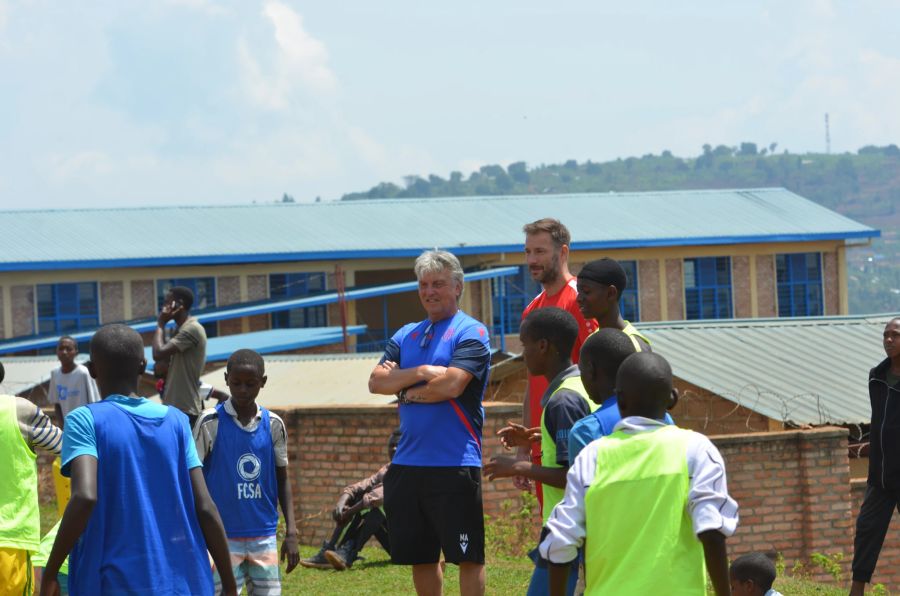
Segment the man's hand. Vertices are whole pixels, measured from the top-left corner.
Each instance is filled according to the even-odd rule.
[[[532,442],[540,442],[541,438],[541,431],[540,427],[527,428],[522,425],[509,420],[506,426],[502,428],[496,433],[500,438],[501,443],[506,449],[510,449],[514,447],[530,447]]]
[[[513,481],[514,487],[520,490],[530,492],[533,487],[531,480],[523,476],[514,476]],[[527,462],[532,462],[532,454],[530,444],[529,446],[518,447],[516,456],[519,460]]]
[[[158,316],[158,326],[164,326],[180,312],[183,310],[183,305],[174,302],[163,305]]]
[[[300,558],[297,533],[294,531],[286,534],[281,548],[280,559],[287,563],[286,573],[290,573],[296,568],[299,563]]]
[[[333,520],[337,523],[344,523],[344,519],[345,509],[347,508],[351,498],[349,494],[344,493],[340,496],[332,513]]]
[[[489,462],[484,465],[483,473],[492,481],[498,478],[512,477],[522,475],[525,467],[530,464],[515,457],[505,456],[494,456]]]

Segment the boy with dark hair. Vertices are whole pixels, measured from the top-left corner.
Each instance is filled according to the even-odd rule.
[[[38,483],[35,448],[56,455],[60,453],[62,433],[37,406],[25,398],[0,394],[0,479],[0,576],[0,589],[9,594],[32,594],[32,557],[37,553],[40,542],[40,516],[38,498]],[[0,363],[0,384],[6,371]]]
[[[242,349],[233,353],[227,361],[225,379],[232,397],[212,409],[205,411],[195,429],[198,453],[205,463],[204,472],[211,496],[218,506],[224,525],[231,557],[228,573],[234,572],[239,591],[246,581],[250,596],[273,596],[281,593],[281,587],[277,538],[278,502],[285,517],[286,533],[280,557],[288,562],[287,573],[292,572],[299,562],[298,533],[295,523],[291,487],[287,472],[286,429],[280,417],[255,402],[267,380],[263,358],[254,350]],[[222,569],[217,563],[216,585]]]
[[[887,358],[870,371],[868,386],[872,415],[870,430],[870,445],[867,487],[857,520],[852,571],[851,596],[861,596],[864,592],[865,584],[871,582],[878,558],[895,509],[900,508],[900,317],[895,317],[887,323],[883,331],[882,343]]]
[[[358,557],[358,552],[373,535],[389,554],[390,550],[387,522],[383,509],[383,479],[390,467],[390,461],[370,477],[344,488],[332,514],[336,527],[330,539],[324,543],[320,551],[311,558],[299,561],[302,566],[311,568],[344,570],[350,567]],[[389,460],[393,459],[401,436],[400,430],[396,429],[389,437],[388,448]]]
[[[71,336],[62,336],[58,341],[56,351],[60,366],[52,370],[49,385],[48,402],[53,405],[60,427],[64,429],[66,416],[77,407],[90,403],[94,403],[100,400],[98,389],[86,367],[75,362],[78,351],[78,344]]]
[[[622,418],[612,434],[589,444],[576,458],[568,474],[565,497],[555,509],[546,525],[539,552],[550,561],[551,595],[564,595],[571,562],[577,558],[577,548],[585,545],[586,594],[706,594],[706,568],[717,596],[729,594],[728,565],[725,538],[733,534],[737,524],[737,504],[727,494],[725,467],[717,448],[704,436],[663,422],[672,392],[672,370],[661,356],[648,352],[633,354],[618,369],[616,388]]]
[[[619,304],[621,297],[627,286],[627,277],[625,271],[617,261],[609,258],[602,258],[585,264],[578,274],[577,279],[578,294],[577,299],[578,305],[586,319],[595,318],[600,328],[614,328],[622,331],[629,336],[637,352],[651,351],[649,340],[644,336],[629,322],[621,317]]]
[[[729,572],[730,583],[732,596],[783,596],[780,592],[775,591],[772,586],[776,577],[776,568],[771,559],[762,553],[749,553],[739,557],[732,562]]]
[[[579,367],[582,383],[589,397],[599,408],[575,423],[569,434],[568,450],[570,461],[574,460],[584,447],[595,440],[612,433],[616,424],[621,420],[615,389],[616,375],[621,364],[631,355],[635,353],[633,339],[617,328],[603,328],[591,335],[583,345]],[[669,424],[673,424],[671,417],[666,413],[665,421]]]
[[[170,359],[165,385],[166,389],[165,401],[169,404],[179,409],[187,415],[192,429],[203,408],[203,404],[199,394],[200,378],[205,365],[207,339],[205,330],[198,320],[189,314],[194,301],[193,293],[188,287],[174,286],[167,292],[157,321],[157,325],[152,342],[152,353],[154,362]],[[164,339],[165,328],[169,321],[176,321],[176,333],[167,343]]]
[[[58,570],[69,552],[69,592],[74,595],[133,593],[212,594],[213,586],[207,550],[217,564],[228,566],[229,556],[225,534],[215,505],[209,496],[185,415],[173,408],[157,404],[136,395],[138,379],[146,367],[141,336],[126,325],[113,324],[102,327],[91,339],[91,359],[88,368],[98,384],[103,401],[71,411],[63,442],[63,474],[72,477],[72,496],[64,514],[43,575],[41,590],[43,596],[59,593]],[[228,593],[237,595],[230,567],[223,581]]]
[[[571,349],[578,335],[578,323],[569,312],[553,307],[532,311],[521,324],[520,337],[526,367],[531,374],[543,376],[550,382],[542,400],[543,411],[540,430],[542,452],[540,465],[513,457],[497,456],[484,466],[484,472],[492,481],[496,478],[520,476],[541,482],[544,486],[544,498],[542,506],[542,518],[545,523],[555,505],[562,499],[566,483],[566,472],[569,466],[568,434],[575,422],[588,415],[597,406],[589,401],[579,375],[578,367],[571,363]],[[504,445],[509,448],[529,444],[538,429],[527,429],[511,422],[498,432]],[[547,594],[548,590],[546,564],[534,552],[533,556],[536,565],[528,591],[529,595]],[[568,594],[574,590],[574,576]]]

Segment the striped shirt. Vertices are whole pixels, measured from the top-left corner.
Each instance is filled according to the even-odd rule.
[[[58,456],[61,452],[63,431],[54,425],[52,421],[40,408],[30,401],[21,397],[16,397],[16,412],[20,431],[26,443],[34,449],[38,448],[44,451]]]

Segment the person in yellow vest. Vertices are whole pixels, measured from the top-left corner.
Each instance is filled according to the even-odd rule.
[[[33,574],[31,558],[38,550],[40,545],[40,519],[38,503],[38,483],[35,448],[39,448],[54,455],[59,455],[61,448],[62,432],[35,404],[21,397],[0,395],[0,464],[0,533],[0,588],[3,594],[31,596],[32,592]],[[3,379],[4,369],[0,364],[0,383]]]
[[[631,338],[636,352],[651,351],[650,341],[643,335],[628,321],[623,318],[620,311],[620,302],[628,282],[625,271],[616,260],[608,258],[602,258],[583,265],[577,277],[577,303],[586,320],[596,319],[599,328],[614,328],[622,331]]]
[[[612,434],[590,443],[574,460],[568,474],[565,496],[546,523],[539,553],[550,562],[550,595],[564,595],[571,561],[576,558],[578,548],[585,545],[586,595],[607,594],[627,596],[653,594],[705,596],[707,570],[716,596],[730,595],[726,539],[734,533],[738,522],[738,505],[728,494],[725,467],[721,454],[706,436],[662,422],[672,395],[672,371],[665,359],[656,354],[643,352],[628,357],[617,372],[616,392],[622,418]]]
[[[527,429],[512,422],[498,432],[504,445],[508,448],[526,445],[539,435],[541,446],[541,464],[508,456],[493,457],[484,467],[484,473],[491,479],[520,476],[541,482],[544,486],[542,518],[545,523],[553,508],[563,497],[569,463],[568,448],[568,434],[575,422],[590,414],[598,406],[589,400],[582,384],[578,367],[572,364],[571,352],[579,331],[579,325],[572,314],[555,306],[532,311],[521,324],[520,331],[524,362],[530,374],[544,376],[550,383],[541,400],[543,410],[540,428]],[[546,561],[541,560],[536,550],[531,554],[536,566],[527,592],[529,596],[548,594],[548,579]],[[574,593],[574,578],[566,594]]]

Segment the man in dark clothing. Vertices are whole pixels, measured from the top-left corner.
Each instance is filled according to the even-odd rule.
[[[861,596],[864,592],[865,584],[870,582],[895,508],[900,504],[900,317],[896,317],[887,323],[883,335],[883,344],[887,358],[870,371],[868,384],[872,413],[870,432],[869,464],[867,488],[857,521],[852,572],[851,596]]]
[[[383,479],[390,466],[390,462],[383,466],[373,475],[357,483],[348,486],[343,489],[332,515],[336,523],[336,527],[330,539],[324,543],[319,552],[311,558],[299,561],[302,566],[310,568],[346,570],[358,557],[358,552],[373,535],[386,551],[390,553],[386,519],[382,510],[383,500]],[[392,460],[400,438],[399,428],[390,435],[388,447],[389,456]]]

